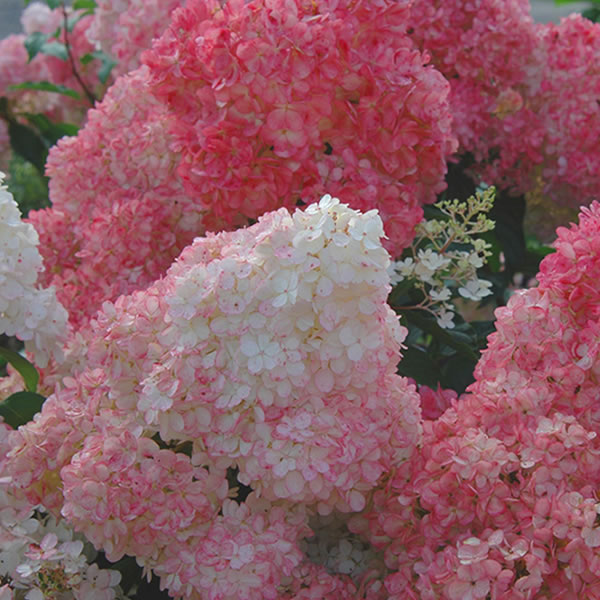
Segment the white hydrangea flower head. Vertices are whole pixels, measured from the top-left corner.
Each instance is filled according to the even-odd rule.
[[[3,184],[4,174],[0,172],[0,332],[10,336],[15,336],[25,342],[26,349],[32,353],[38,366],[45,367],[51,354],[58,360],[62,359],[61,347],[67,331],[67,313],[63,306],[58,302],[54,288],[40,288],[36,286],[38,275],[43,268],[41,256],[37,248],[39,241],[37,233],[32,225],[23,222],[17,205],[12,196]]]
[[[164,353],[143,380],[136,401],[142,427],[157,429],[164,440],[195,441],[194,460],[203,465],[227,459],[239,469],[238,480],[270,500],[289,499],[322,503],[320,510],[362,510],[366,492],[381,474],[381,461],[406,459],[420,433],[412,389],[395,372],[406,330],[388,305],[390,257],[381,243],[383,224],[376,210],[362,214],[328,195],[318,202],[292,214],[284,209],[263,216],[255,226],[198,240],[183,252],[164,279],[161,297],[167,308],[159,338]],[[407,436],[396,448],[387,447],[390,419],[399,419]],[[369,424],[355,415],[369,414]],[[364,460],[370,468],[356,467]]]

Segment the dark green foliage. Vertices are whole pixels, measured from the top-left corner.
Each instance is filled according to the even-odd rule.
[[[600,22],[600,0],[590,0],[590,6],[582,11],[582,16],[588,19],[593,22]],[[559,5],[563,5],[578,1],[580,0],[555,0],[555,4]]]
[[[20,89],[43,91],[56,93],[71,97],[79,100],[82,96],[77,91],[63,85],[59,85],[46,81],[40,81],[36,82],[26,82],[8,87],[15,90]]]
[[[0,403],[0,415],[9,426],[16,428],[27,423],[33,419],[34,415],[40,411],[45,400],[44,396],[33,392],[25,391],[21,391],[13,394]]]
[[[48,180],[36,168],[33,164],[27,161],[17,154],[13,153],[9,165],[6,183],[9,191],[13,196],[23,216],[26,217],[30,211],[48,207],[50,204],[48,197]]]
[[[0,357],[13,366],[23,378],[27,390],[31,392],[36,392],[39,379],[39,375],[35,367],[25,358],[17,352],[6,348],[0,347]]]
[[[393,290],[389,298],[389,303],[402,318],[401,322],[409,331],[398,373],[411,377],[421,384],[436,388],[438,384],[461,393],[474,381],[473,373],[482,351],[487,346],[487,338],[494,330],[493,319],[467,322],[457,313],[454,319],[455,325],[454,329],[444,329],[439,326],[434,316],[422,310],[407,307],[415,307],[422,299],[408,280],[404,281]],[[478,273],[479,278],[492,282],[493,295],[484,299],[480,304],[488,309],[489,316],[496,307],[504,305],[512,292],[514,276],[518,273],[526,282],[537,274],[541,260],[554,249],[540,243],[535,237],[524,233],[525,198],[510,196],[506,191],[498,190],[490,217],[496,223],[495,230],[481,235],[491,246],[491,254],[487,263]],[[450,164],[447,177],[448,188],[439,199],[466,198],[474,194],[478,186],[465,172],[473,160],[466,154],[459,163]],[[427,206],[424,210],[426,219],[442,219],[441,211],[436,206]]]
[[[100,569],[109,569],[118,570],[122,576],[120,586],[126,595],[132,600],[170,600],[168,593],[160,590],[159,579],[155,576],[148,582],[143,575],[142,568],[137,565],[135,558],[128,556],[124,557],[115,563],[112,563],[107,560],[103,552],[100,552],[94,562],[97,563]]]

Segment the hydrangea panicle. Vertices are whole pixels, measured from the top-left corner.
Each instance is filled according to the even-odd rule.
[[[262,216],[253,227],[198,238],[186,248],[164,277],[145,289],[106,304],[67,356],[73,377],[64,379],[33,422],[16,431],[8,466],[17,488],[31,499],[44,498],[114,560],[128,552],[158,574],[170,592],[191,599],[210,591],[234,600],[243,588],[250,598],[275,597],[279,584],[307,559],[298,544],[310,535],[309,514],[351,513],[363,510],[380,479],[410,458],[421,436],[419,398],[413,385],[395,372],[405,332],[387,303],[389,255],[382,246],[383,224],[375,209],[363,214],[327,195],[322,200],[292,214],[284,209]],[[238,484],[253,490],[236,511],[229,497],[227,473],[235,472]],[[190,456],[174,451],[184,445]]]

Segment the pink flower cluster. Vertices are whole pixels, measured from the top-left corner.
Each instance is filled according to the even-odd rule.
[[[388,486],[375,493],[372,509],[353,519],[350,527],[384,552],[386,565],[395,572],[384,580],[390,598],[490,599],[595,598],[599,594],[600,568],[600,504],[596,495],[600,479],[600,448],[597,400],[598,340],[600,245],[600,205],[596,203],[582,211],[580,226],[559,229],[555,253],[544,260],[539,277],[539,287],[517,292],[504,309],[497,310],[497,330],[476,369],[477,382],[437,420],[425,422],[423,448],[398,470]]]
[[[528,0],[480,0],[476,2],[429,0],[416,0],[412,5],[410,21],[413,39],[422,50],[431,53],[433,63],[451,83],[450,99],[455,130],[463,153],[471,153],[475,161],[472,170],[488,182],[521,194],[526,193],[576,208],[582,202],[590,202],[597,195],[600,160],[596,141],[600,127],[600,117],[596,100],[600,92],[600,73],[597,67],[600,55],[600,26],[574,14],[559,24],[535,25],[531,19]]]
[[[562,204],[577,206],[582,202],[587,203],[598,196],[598,173],[600,169],[600,155],[596,142],[600,133],[600,117],[598,107],[600,92],[600,24],[593,23],[579,15],[571,15],[558,25],[548,24],[538,28],[537,35],[545,60],[541,76],[536,83],[540,87],[532,91],[531,109],[541,119],[544,133],[543,160],[540,173],[542,184],[541,193]]]
[[[514,157],[505,158],[508,143],[523,144],[522,136],[513,141],[514,133],[531,119],[539,126],[536,115],[530,112],[523,97],[523,84],[528,83],[533,88],[539,76],[530,66],[530,61],[539,54],[528,0],[479,0],[475,2],[431,0],[415,0],[412,5],[410,20],[413,38],[417,46],[431,54],[433,63],[450,82],[453,124],[460,143],[460,151],[472,153],[477,163],[490,164],[496,169],[489,182],[498,185],[506,184],[506,169],[513,166]],[[502,168],[498,167],[493,156],[499,154]],[[524,166],[521,175],[527,179],[530,174]]]
[[[389,292],[388,255],[381,245],[384,225],[374,210],[361,214],[327,195],[321,201],[291,215],[284,209],[265,215],[251,228],[196,239],[181,255],[165,276],[147,289],[106,304],[68,356],[65,368],[73,376],[64,378],[34,421],[14,432],[7,470],[18,493],[62,515],[114,560],[128,552],[155,572],[172,594],[186,598],[292,598],[311,577],[311,590],[355,589],[350,575],[328,575],[324,566],[312,567],[299,543],[315,532],[309,523],[310,515],[359,512],[383,477],[408,459],[421,438],[419,400],[414,386],[395,372],[405,331],[385,301]],[[232,487],[248,486],[251,496],[238,507]],[[339,552],[351,556],[352,541],[341,543]]]
[[[88,121],[77,137],[63,138],[51,151],[47,165],[53,208],[30,213],[29,221],[36,227],[42,240],[41,249],[46,267],[46,284],[56,286],[60,300],[69,307],[71,323],[77,327],[86,323],[105,301],[147,286],[163,274],[182,248],[201,232],[199,211],[202,203],[191,200],[184,192],[175,171],[178,157],[169,147],[170,137],[166,129],[167,111],[148,93],[146,69],[142,69],[119,79],[110,89],[102,103],[88,113]]]
[[[172,26],[143,58],[151,68],[153,92],[166,102],[173,117],[171,128],[175,147],[182,157],[178,170],[189,192],[201,196],[210,207],[206,222],[209,228],[235,225],[241,216],[253,219],[282,205],[293,207],[298,200],[309,202],[327,192],[349,199],[360,210],[380,209],[390,239],[387,247],[397,254],[412,237],[412,228],[421,217],[420,204],[433,201],[436,193],[444,189],[445,159],[455,150],[447,101],[448,84],[426,61],[404,33],[410,5],[406,2],[351,3],[311,2],[303,0],[256,1],[247,4],[240,0],[229,1],[220,11],[215,1],[195,0],[173,15]]]

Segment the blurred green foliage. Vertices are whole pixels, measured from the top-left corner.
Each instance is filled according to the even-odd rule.
[[[40,174],[39,170],[31,163],[26,160],[19,155],[13,152],[9,164],[6,183],[9,191],[13,196],[19,207],[23,216],[26,217],[30,210],[35,210],[50,206],[48,195],[48,181],[46,177]]]
[[[581,14],[586,18],[595,23],[600,22],[600,0],[589,0],[590,6],[582,11]],[[555,0],[555,4],[560,5],[570,4],[579,0]]]

